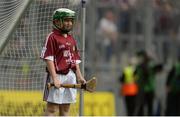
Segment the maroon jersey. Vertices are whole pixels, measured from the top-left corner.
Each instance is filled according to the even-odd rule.
[[[77,49],[77,45],[75,39],[70,35],[69,35],[65,38],[58,30],[54,29],[48,36],[46,40],[46,42],[41,54],[41,58],[46,59],[48,59],[54,61],[55,68],[57,73],[63,74],[67,74],[69,70],[70,69],[75,70],[76,68],[75,66],[80,59],[80,57],[79,53]]]

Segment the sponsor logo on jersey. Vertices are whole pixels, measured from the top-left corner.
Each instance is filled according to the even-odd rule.
[[[63,53],[64,58],[65,57],[69,57],[70,55],[70,51],[69,50],[65,50]]]
[[[63,44],[59,46],[59,49],[65,48],[65,44],[64,46]]]

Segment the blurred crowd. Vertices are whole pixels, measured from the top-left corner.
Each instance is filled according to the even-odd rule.
[[[151,40],[151,45],[156,49],[160,50],[159,45],[161,45],[161,55],[157,52],[153,52],[157,57],[162,56],[161,60],[166,62],[170,54],[166,54],[171,52],[171,43],[178,47],[175,51],[179,51],[180,45],[176,43],[179,42],[179,25],[180,27],[179,19],[180,17],[179,10],[175,4],[167,0],[153,0],[148,2],[141,0],[101,0],[103,1],[98,3],[102,5],[98,10],[98,17],[99,15],[97,26],[97,44],[100,50],[100,54],[104,53],[105,59],[108,62],[113,55],[117,58],[118,62],[120,57],[119,58],[120,53],[131,52],[136,53],[132,49],[136,50],[140,48],[144,48],[147,49],[145,44],[148,40],[144,39],[146,27],[153,25],[151,30],[153,35]],[[145,25],[146,15],[147,17],[146,7],[149,2],[151,7],[149,10],[153,11],[152,21],[147,25]],[[112,3],[112,6],[105,6],[110,3]],[[137,38],[141,36],[143,38]],[[125,51],[129,48],[130,50]],[[135,47],[138,46],[139,48]]]
[[[141,116],[146,116],[144,115],[153,116],[165,115],[170,116],[176,116],[180,115],[180,84],[180,55],[178,55],[177,60],[172,66],[167,74],[165,78],[166,82],[164,87],[165,89],[165,94],[166,98],[164,110],[164,112],[162,108],[163,104],[163,100],[154,101],[157,97],[156,93],[155,93],[158,87],[155,82],[156,82],[156,78],[159,78],[157,74],[161,72],[165,69],[163,64],[159,63],[157,63],[149,56],[147,52],[146,52],[142,50],[136,53],[136,59],[134,58],[130,60],[128,65],[123,69],[122,74],[119,78],[121,85],[120,91],[120,95],[124,97],[125,104],[127,115],[132,116],[132,115]]]
[[[102,56],[102,58],[100,61],[105,61],[102,63],[109,63],[113,57],[117,59],[117,63],[120,61],[122,69],[119,78],[121,88],[120,89],[120,96],[123,96],[124,98],[127,115],[135,115],[137,116],[146,115],[150,116],[155,115],[166,115],[171,116],[176,115],[180,115],[180,102],[179,98],[180,92],[180,69],[179,65],[180,57],[180,25],[179,21],[180,15],[180,10],[178,7],[178,1],[162,0],[153,0],[149,1],[141,0],[102,0],[96,3],[98,7],[97,12],[98,10],[97,28],[96,32],[97,36],[96,42],[99,53],[97,54]],[[152,32],[151,32],[153,39],[151,40],[152,48],[147,48],[146,45],[145,30],[149,26]],[[157,78],[166,82],[162,86],[162,92],[165,91],[165,95],[157,97],[157,93],[161,94],[158,89],[161,85],[156,83]],[[152,20],[150,20],[149,24],[145,25],[147,14],[146,10],[147,4],[151,6],[148,10],[152,12]],[[163,79],[159,78],[159,74],[165,74]],[[127,56],[124,61],[122,60],[125,53]]]

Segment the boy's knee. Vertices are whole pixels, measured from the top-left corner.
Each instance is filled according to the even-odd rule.
[[[51,115],[55,115],[56,111],[57,113],[58,107],[58,106],[54,104],[50,103],[48,103],[47,106],[45,113],[45,115],[48,115],[46,116]]]

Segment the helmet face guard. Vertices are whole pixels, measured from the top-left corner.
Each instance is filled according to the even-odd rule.
[[[59,30],[63,31],[64,30],[60,28],[62,27],[57,26],[54,22],[55,20],[59,20],[61,23],[62,25],[64,21],[64,19],[69,18],[73,19],[74,22],[75,16],[75,12],[69,9],[64,8],[60,8],[60,9],[55,10],[53,14],[53,23],[54,27],[58,29]]]

